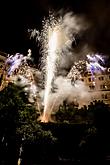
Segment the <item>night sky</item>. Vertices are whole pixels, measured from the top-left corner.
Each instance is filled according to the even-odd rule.
[[[71,0],[39,0],[31,0],[30,2],[17,0],[13,3],[12,0],[8,1],[4,0],[1,2],[0,9],[0,51],[2,51],[8,53],[13,53],[18,52],[26,54],[28,49],[31,48],[34,55],[35,58],[36,56],[36,61],[38,61],[39,57],[39,49],[36,44],[35,41],[29,40],[28,29],[31,28],[35,28],[40,29],[41,27],[42,20],[44,16],[48,16],[49,9],[53,9],[56,13],[60,10],[64,11],[61,13],[69,12],[67,11],[72,11],[76,14],[85,15],[88,21],[92,23],[92,28],[88,30],[85,38],[87,39],[83,42],[87,42],[93,49],[93,50],[106,54],[110,55],[110,18],[109,20],[110,14],[110,1],[108,0],[73,0],[72,2],[68,2]]]

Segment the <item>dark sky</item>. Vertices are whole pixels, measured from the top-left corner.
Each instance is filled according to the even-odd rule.
[[[54,9],[56,13],[57,12],[61,9],[63,9],[63,11],[68,11],[72,10],[75,14],[84,14],[87,18],[93,25],[91,29],[87,32],[86,37],[86,42],[88,42],[91,46],[92,47],[98,51],[103,53],[108,54],[110,53],[110,18],[109,20],[110,14],[110,1],[108,0],[73,0],[71,3],[70,0],[31,0],[30,2],[17,0],[13,3],[12,0],[8,1],[4,0],[1,2],[0,9],[0,51],[3,51],[9,53],[17,52],[26,53],[29,47],[30,48],[32,49],[34,54],[38,55],[38,49],[34,41],[30,41],[27,32],[28,28],[35,28],[40,29],[41,27],[41,22],[44,16],[47,16],[48,14],[49,9]]]

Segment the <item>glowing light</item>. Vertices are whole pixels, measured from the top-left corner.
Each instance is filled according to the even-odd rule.
[[[102,63],[103,62],[104,64],[104,62],[103,58],[99,55],[96,54],[94,55],[89,56],[91,55],[87,55],[87,59],[89,60],[89,64],[87,61],[87,69],[91,71],[92,74],[97,72],[100,71],[104,71],[105,69],[99,62],[100,59]]]
[[[42,46],[41,45],[42,60],[41,64],[42,72],[45,76],[44,80],[43,78],[43,83],[45,83],[45,87],[42,103],[44,105],[44,109],[43,113],[40,117],[41,122],[46,122],[50,121],[50,114],[56,105],[62,97],[62,101],[66,98],[71,96],[72,101],[80,98],[83,103],[82,99],[85,99],[86,92],[86,89],[83,82],[79,81],[82,77],[81,76],[85,69],[85,65],[87,66],[87,70],[91,72],[93,84],[95,85],[95,76],[94,78],[95,73],[100,72],[98,71],[103,71],[106,69],[100,63],[104,63],[104,59],[99,55],[98,54],[92,55],[87,55],[87,61],[79,61],[78,63],[74,62],[74,66],[72,67],[70,71],[67,75],[67,77],[61,78],[56,77],[57,67],[59,62],[60,64],[61,57],[59,52],[61,52],[60,50],[64,51],[68,53],[69,51],[64,50],[62,47],[66,49],[66,45],[67,47],[68,45],[70,49],[72,43],[71,38],[75,39],[73,36],[73,32],[70,31],[72,31],[76,32],[80,31],[80,25],[76,24],[72,19],[66,19],[65,22],[66,24],[62,25],[61,19],[57,19],[52,15],[46,20],[45,18],[43,21],[43,28],[40,32],[35,29],[28,32],[32,32],[30,38],[33,38],[35,36]],[[6,74],[7,81],[12,81],[17,84],[23,86],[26,93],[29,93],[29,101],[33,103],[36,98],[37,94],[39,90],[34,78],[33,73],[33,68],[29,67],[27,62],[28,60],[26,59],[31,59],[31,51],[29,48],[27,56],[23,56],[22,54],[17,53],[7,58],[4,69]],[[59,93],[55,92],[54,102],[50,101],[52,94],[52,90],[55,80],[60,92]],[[72,30],[68,30],[68,26],[70,20],[71,20],[70,24]],[[65,31],[64,28],[66,28],[66,32],[70,32],[67,36],[64,31]],[[60,87],[58,87],[62,85],[63,87],[61,90]],[[68,39],[68,35],[70,36]],[[74,43],[77,44],[77,42]],[[43,88],[44,90],[44,85]]]
[[[34,80],[34,76],[33,75],[34,69],[29,66],[27,60],[32,60],[31,55],[31,51],[29,48],[28,53],[28,54],[29,55],[25,56],[19,53],[17,53],[14,55],[9,56],[6,60],[4,65],[3,70],[1,83],[0,90],[1,90],[6,86],[7,86],[9,82],[15,83],[17,85],[24,87],[24,91],[29,94],[29,100],[30,102],[34,102],[36,98],[37,94],[37,90],[38,90],[36,86],[36,84]],[[37,73],[37,70],[36,71]]]
[[[48,53],[46,61],[46,76],[47,74],[46,81],[45,92],[44,99],[44,103],[45,107],[44,108],[44,112],[42,120],[45,122],[45,119],[47,122],[47,119],[46,112],[49,107],[48,108],[49,97],[50,91],[51,93],[52,82],[54,78],[56,69],[56,65],[57,53],[56,54],[57,47],[58,37],[58,33],[56,29],[56,28],[51,32],[52,29],[49,29],[49,38],[48,49]]]
[[[93,83],[94,81],[94,86],[95,84],[94,80],[95,78],[95,73],[97,73],[105,70],[105,68],[101,65],[99,61],[101,61],[104,65],[104,60],[100,55],[97,54],[93,55],[89,56],[91,55],[87,55],[88,62],[86,61],[87,70],[91,72],[92,78],[91,76]]]
[[[31,59],[30,58],[31,53],[30,50],[28,56],[23,56],[22,54],[18,53],[17,53],[14,55],[9,56],[6,61],[5,64],[5,69],[8,65],[8,72],[7,70],[8,74],[7,72],[8,76],[10,76],[18,69],[19,69],[20,66],[24,64],[26,64],[27,59]]]

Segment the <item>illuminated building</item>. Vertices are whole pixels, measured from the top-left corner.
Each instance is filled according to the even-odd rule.
[[[91,97],[91,101],[96,100],[101,100],[105,102],[103,103],[110,104],[110,68],[109,68],[104,71],[100,73],[96,73],[94,76],[94,80],[93,82],[92,77],[90,73],[89,72],[84,76],[82,76],[82,81],[84,81],[84,82],[88,87],[89,92]]]

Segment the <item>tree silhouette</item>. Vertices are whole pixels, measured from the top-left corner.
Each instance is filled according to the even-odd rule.
[[[0,155],[1,153],[0,159],[0,163],[1,165],[4,161],[7,164],[11,164],[15,165],[17,161],[19,154],[21,155],[21,149],[23,150],[24,145],[28,143],[35,143],[33,142],[42,143],[53,143],[56,139],[53,137],[51,132],[43,130],[41,125],[39,124],[37,120],[39,115],[38,114],[36,108],[32,105],[29,104],[27,96],[23,91],[23,88],[17,86],[11,83],[9,85],[0,92]]]

